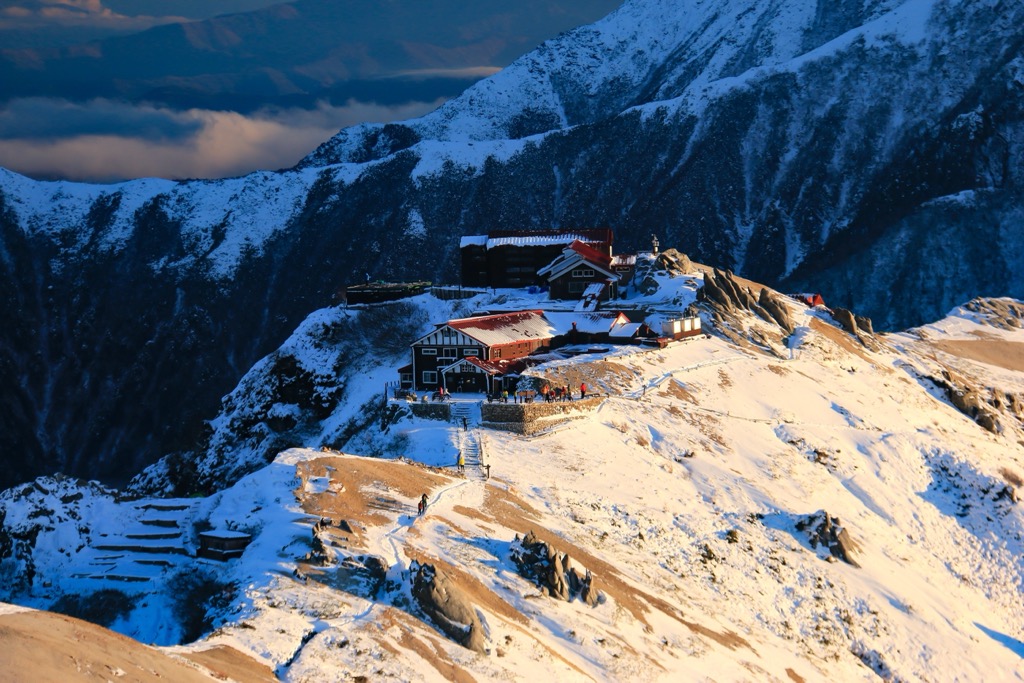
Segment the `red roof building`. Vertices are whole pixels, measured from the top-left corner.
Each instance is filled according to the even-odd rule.
[[[523,358],[540,349],[548,347],[556,331],[539,310],[531,310],[452,320],[439,325],[432,331],[412,343],[412,382],[416,389],[431,390],[443,385],[450,391],[493,391],[493,377],[503,372],[500,363]]]
[[[581,299],[590,285],[599,284],[605,285],[598,294],[600,300],[605,301],[618,295],[619,274],[612,269],[612,256],[596,249],[578,240],[570,244],[552,261],[537,272],[538,276],[545,278],[549,287],[549,295],[551,299]]]

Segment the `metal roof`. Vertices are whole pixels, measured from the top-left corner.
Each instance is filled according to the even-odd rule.
[[[556,279],[575,268],[584,264],[614,280],[618,279],[619,275],[609,270],[611,258],[588,246],[576,240],[548,265],[538,270],[537,275],[546,276],[549,281]]]
[[[624,323],[613,327],[609,332],[609,336],[615,338],[629,338],[635,335],[639,331],[643,324],[644,323]]]
[[[463,236],[460,241],[460,248],[471,246],[484,246],[488,249],[504,246],[526,247],[533,246],[546,246],[569,245],[577,241],[590,246],[600,253],[604,250],[610,253],[613,238],[611,229],[578,229],[570,230],[493,231],[486,235]]]
[[[526,341],[550,339],[555,335],[555,330],[545,318],[541,310],[530,310],[447,321],[447,325],[488,346]]]
[[[595,334],[608,333],[617,324],[628,323],[628,319],[621,312],[605,311],[583,312],[549,312],[544,313],[560,336],[571,333],[573,323],[576,323],[577,331],[588,334]]]

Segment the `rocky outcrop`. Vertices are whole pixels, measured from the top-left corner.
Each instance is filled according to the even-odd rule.
[[[842,526],[838,517],[833,517],[825,511],[821,510],[797,522],[796,526],[797,530],[806,532],[808,540],[812,548],[816,548],[820,545],[829,550],[831,557],[841,560],[855,567],[861,567],[854,557],[859,551],[859,546],[852,538],[846,529]]]
[[[847,309],[839,307],[831,309],[832,317],[840,326],[845,331],[856,338],[865,347],[873,350],[877,349],[877,345],[873,337],[874,333],[872,321],[866,317],[858,315]]]
[[[486,641],[483,627],[473,605],[466,595],[448,574],[432,565],[415,563],[411,566],[412,593],[418,604],[441,631],[464,647],[482,654],[486,653]]]
[[[731,271],[720,271],[716,267],[710,275],[705,274],[704,285],[698,292],[698,300],[707,303],[720,314],[734,314],[738,311],[750,311],[767,322],[778,325],[789,335],[796,328],[790,317],[788,308],[783,299],[766,288],[762,288],[756,298],[751,289],[740,284]]]
[[[687,275],[693,271],[693,266],[688,256],[671,247],[654,256],[646,255],[640,255],[637,260],[636,269],[632,281],[637,290],[646,296],[656,294],[659,286],[655,274],[660,274],[675,277]]]
[[[971,418],[988,431],[998,433],[1002,430],[997,412],[1006,411],[1019,420],[1024,413],[1024,402],[1018,396],[1011,394],[1000,394],[991,388],[986,390],[973,384],[963,377],[948,369],[944,369],[940,377],[934,376],[927,378],[944,391],[946,397],[957,410]]]
[[[521,540],[517,535],[511,546],[511,556],[521,575],[534,583],[547,592],[550,597],[566,601],[571,601],[577,598],[591,606],[597,605],[602,599],[594,584],[594,578],[590,570],[581,570],[576,567],[568,554],[559,552],[551,545],[537,539],[532,529]]]
[[[758,303],[762,309],[766,311],[777,324],[791,334],[795,328],[795,326],[790,317],[788,308],[779,297],[773,294],[766,288],[762,288],[759,295]]]
[[[1004,329],[1011,330],[1019,329],[1024,326],[1024,302],[1006,298],[975,298],[963,306],[965,310],[978,314],[982,321],[987,324]]]

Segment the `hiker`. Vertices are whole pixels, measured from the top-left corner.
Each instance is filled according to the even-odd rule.
[[[468,431],[468,418],[465,416],[462,417],[463,429],[464,431]]]
[[[503,403],[507,403],[508,396],[508,392],[507,390],[503,390],[501,395],[502,397],[502,401]]]
[[[581,396],[581,400],[585,399],[586,395],[586,385],[585,383],[581,383],[580,388]]]
[[[427,494],[424,493],[419,501],[418,506],[418,514],[421,515],[425,512],[428,504]]]
[[[457,463],[459,473],[464,473],[465,469],[465,459],[462,451],[460,450],[458,453],[458,458]]]
[[[563,398],[563,400],[570,401],[572,400],[571,390],[569,386],[568,385],[564,387]]]

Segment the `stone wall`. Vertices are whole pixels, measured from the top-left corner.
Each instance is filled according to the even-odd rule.
[[[599,397],[586,398],[588,399],[562,402],[504,403],[486,403],[481,406],[481,414],[483,426],[528,435],[536,433],[552,426],[583,417],[583,413],[587,413],[597,408],[604,399]]]
[[[420,418],[450,421],[451,411],[449,403],[443,402],[411,402],[407,404],[411,407],[413,415]]]

